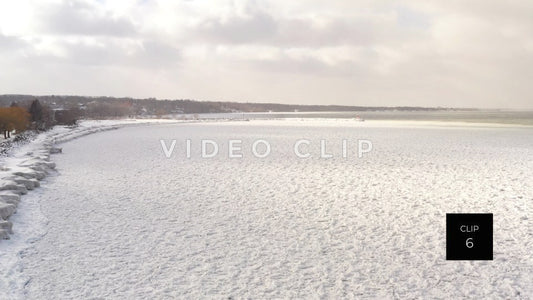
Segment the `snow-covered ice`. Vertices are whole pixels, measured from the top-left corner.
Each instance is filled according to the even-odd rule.
[[[530,224],[533,196],[533,127],[465,125],[443,127],[437,123],[377,122],[352,122],[341,120],[256,120],[251,122],[191,123],[129,127],[103,132],[62,144],[63,153],[52,156],[58,173],[44,179],[40,187],[21,197],[17,213],[11,217],[14,233],[9,241],[0,241],[0,266],[4,267],[0,298],[57,299],[104,298],[120,299],[173,298],[375,298],[529,298],[533,297],[533,230]],[[445,214],[453,212],[489,212],[494,214],[494,261],[445,261]],[[367,139],[373,142],[373,151],[361,158],[353,154],[343,159],[341,143],[346,138],[353,153],[353,140]],[[200,158],[199,151],[200,139],[211,139],[220,143],[220,154],[210,159]],[[272,154],[262,160],[251,155],[250,145],[257,139],[268,140],[272,147]],[[302,160],[293,154],[293,143],[299,139],[308,139],[311,158]],[[243,158],[227,158],[228,139],[241,139]],[[168,160],[161,148],[160,139],[177,139],[176,151]],[[321,140],[327,140],[332,159],[319,158]],[[189,160],[185,154],[185,139],[192,139],[192,154]],[[67,131],[57,139],[70,140]]]

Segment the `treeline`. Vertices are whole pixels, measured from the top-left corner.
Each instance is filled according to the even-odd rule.
[[[317,112],[330,111],[389,111],[393,110],[404,111],[421,111],[454,110],[449,108],[403,107],[375,107],[328,105],[296,105],[269,103],[247,103],[183,100],[158,100],[154,98],[143,99],[104,97],[62,96],[48,96],[12,95],[0,95],[0,105],[6,106],[13,102],[28,106],[36,98],[43,104],[56,111],[70,112],[74,116],[89,118],[106,118],[150,116],[158,117],[166,115],[185,114],[216,113],[245,112],[289,112],[293,111],[308,112],[313,111]]]
[[[46,105],[42,105],[38,99],[35,99],[27,105],[22,105],[16,102],[12,102],[9,107],[0,107],[0,127],[5,139],[10,138],[12,133],[17,134],[26,130],[29,129],[40,131],[46,130],[57,124],[74,124],[80,115],[70,110],[54,110]]]

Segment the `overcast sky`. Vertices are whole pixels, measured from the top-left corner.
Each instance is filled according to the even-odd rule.
[[[183,0],[172,1],[140,0],[48,1],[18,0],[0,2],[0,93],[91,95],[146,97],[177,99],[218,100],[309,104],[443,106],[452,107],[533,108],[533,0],[482,0],[476,1],[454,0],[370,1],[276,0]]]

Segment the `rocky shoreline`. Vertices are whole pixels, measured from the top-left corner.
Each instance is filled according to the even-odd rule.
[[[24,152],[17,156],[7,157],[4,165],[0,167],[0,239],[9,239],[11,234],[13,234],[13,224],[9,219],[16,212],[23,195],[40,186],[40,181],[53,172],[54,172],[56,165],[50,158],[52,154],[61,153],[61,148],[57,147],[58,144],[86,135],[102,131],[116,129],[120,127],[117,125],[94,125],[96,126],[69,128],[64,127],[56,129],[40,134],[32,141],[18,150]]]

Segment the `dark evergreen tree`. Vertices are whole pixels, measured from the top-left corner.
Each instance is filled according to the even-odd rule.
[[[29,112],[31,116],[31,122],[36,122],[38,126],[38,123],[42,122],[43,116],[43,108],[41,104],[38,99],[35,99],[31,104],[29,110]]]

